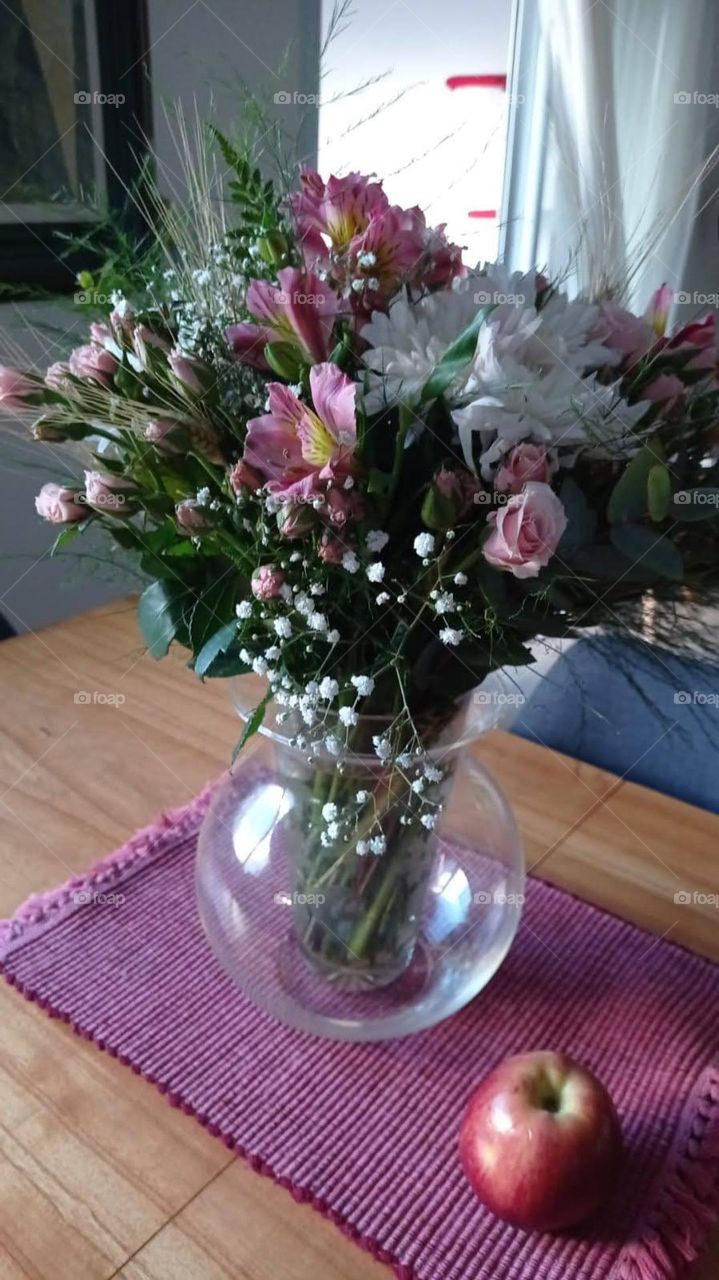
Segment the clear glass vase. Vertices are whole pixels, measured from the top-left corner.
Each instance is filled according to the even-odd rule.
[[[249,998],[280,1020],[310,1032],[346,1039],[371,1040],[399,1036],[430,1026],[463,1006],[485,986],[505,956],[516,931],[523,901],[524,865],[517,829],[508,803],[472,751],[472,743],[488,726],[486,704],[469,699],[417,762],[409,758],[401,769],[381,763],[373,745],[387,722],[378,717],[361,718],[337,755],[322,748],[309,755],[296,725],[281,723],[270,708],[263,726],[216,793],[200,833],[196,872],[198,906],[207,937],[223,966]],[[243,689],[236,698],[241,715],[245,713]]]

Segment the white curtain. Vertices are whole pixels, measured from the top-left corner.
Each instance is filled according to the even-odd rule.
[[[710,239],[716,211],[710,201],[719,173],[702,174],[702,166],[719,137],[719,5],[716,0],[612,0],[611,7],[602,0],[521,0],[518,7],[512,80],[509,154],[505,197],[503,251],[511,266],[526,269],[531,259],[567,280],[575,292],[623,291],[627,303],[642,310],[655,286],[666,280],[678,295],[698,284],[686,273],[719,279],[716,234]],[[697,238],[707,252],[696,254]]]

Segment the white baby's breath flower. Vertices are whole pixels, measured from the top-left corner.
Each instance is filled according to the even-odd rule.
[[[467,575],[462,572],[457,572],[454,577],[454,581],[455,585],[460,586],[465,586],[468,580]]]
[[[252,670],[258,675],[262,676],[267,674],[268,670],[268,664],[263,657],[255,657],[252,661]]]
[[[385,592],[380,592],[376,598],[375,603],[380,606],[388,602],[391,598],[389,593]]]
[[[439,615],[454,611],[456,607],[454,596],[449,592],[439,592],[434,602],[435,611]]]
[[[275,661],[281,657],[281,649],[276,645],[270,645],[265,651],[265,658],[271,661]]]
[[[350,677],[350,681],[357,691],[360,696],[365,697],[371,696],[375,686],[375,682],[373,677],[365,675],[354,675]]]
[[[358,840],[355,846],[356,852],[359,856],[363,856],[367,854],[369,850],[369,844],[366,840],[360,839],[362,840]]]
[[[344,706],[339,709],[339,718],[342,724],[348,727],[356,725],[359,718],[357,712],[352,708],[348,706]]]
[[[363,789],[361,789],[356,792],[355,800],[359,805],[365,804],[369,797],[369,792]]]
[[[420,794],[424,790],[426,785],[424,777],[419,777],[414,780],[411,785],[412,791],[416,794]]]
[[[330,822],[336,819],[338,814],[337,804],[331,802],[326,802],[322,808],[322,817],[326,822]]]
[[[236,615],[238,618],[243,620],[249,618],[252,613],[252,603],[248,600],[244,600],[237,604],[235,609]]]
[[[352,574],[356,573],[359,569],[360,563],[356,555],[353,551],[348,551],[343,555],[341,563],[343,568],[348,572]]]
[[[281,638],[285,639],[290,637],[292,633],[292,625],[289,619],[285,617],[279,617],[274,620],[273,627],[276,634]]]
[[[383,834],[373,837],[369,840],[369,847],[372,853],[377,857],[386,851],[386,839]]]
[[[391,743],[388,739],[379,735],[374,735],[372,739],[376,754],[382,763],[389,759],[392,753]]]
[[[385,566],[380,560],[369,565],[366,572],[368,580],[375,583],[379,583],[383,581],[385,574]]]
[[[335,821],[330,821],[326,829],[327,834],[332,840],[336,839],[340,833],[340,828],[339,823]]]
[[[328,735],[324,740],[324,744],[326,749],[329,754],[335,757],[340,755],[342,748],[342,744],[339,738],[334,735]]]
[[[339,684],[333,677],[325,676],[320,683],[318,692],[320,697],[327,701],[333,700],[337,695],[339,691]]]
[[[367,533],[366,540],[366,546],[371,553],[377,553],[381,552],[389,541],[389,534],[382,530],[371,530]]]
[[[424,775],[427,780],[432,783],[437,783],[441,781],[444,775],[442,771],[435,766],[428,764],[424,768]]]
[[[326,616],[322,613],[318,611],[313,611],[308,616],[307,621],[309,628],[314,631],[321,632],[326,632],[328,628],[328,624]]]
[[[420,820],[423,826],[429,830],[431,830],[435,827],[437,819],[436,814],[425,814],[421,816]]]
[[[431,556],[435,548],[435,539],[433,535],[427,532],[423,532],[415,537],[413,545],[416,554],[421,558],[426,558]]]
[[[340,635],[339,631],[335,628],[327,632],[325,638],[330,645],[334,645],[338,643],[340,639]]]
[[[447,627],[440,631],[439,637],[443,644],[450,646],[458,646],[461,642],[464,636],[464,630]]]

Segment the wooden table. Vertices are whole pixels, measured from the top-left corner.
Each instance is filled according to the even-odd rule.
[[[235,1159],[196,1123],[172,1108],[147,1083],[0,984],[0,1280],[110,1280],[388,1280],[389,1272],[306,1206]],[[0,916],[9,914],[22,899],[77,873],[163,809],[188,800],[227,763],[236,727],[220,682],[203,686],[182,665],[181,655],[158,664],[144,655],[135,626],[133,603],[129,601],[0,645]],[[718,914],[712,906],[675,906],[674,895],[680,889],[719,892],[719,819],[517,738],[495,732],[479,748],[516,807],[529,863],[546,878],[719,961]],[[697,1279],[715,1277],[719,1268],[719,1236]],[[123,696],[122,704],[75,701],[80,692]]]

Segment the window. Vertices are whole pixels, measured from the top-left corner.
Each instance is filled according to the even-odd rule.
[[[99,207],[119,209],[126,203],[123,187],[135,178],[148,121],[145,21],[143,0],[124,0],[122,5],[105,0],[4,0],[0,12],[0,199],[0,280],[6,285],[37,285],[55,288],[72,287],[75,264],[63,260],[57,232],[78,231],[93,223]]]

